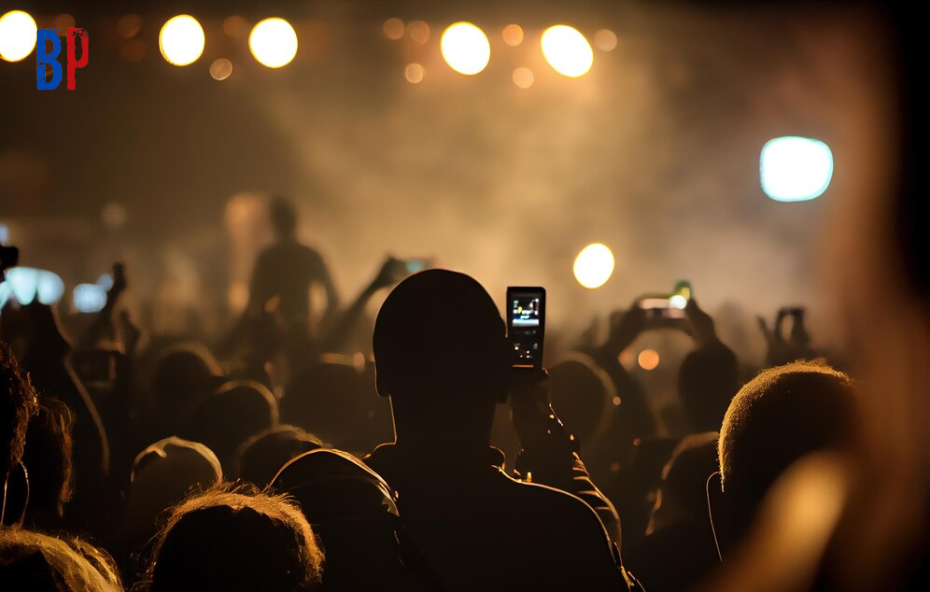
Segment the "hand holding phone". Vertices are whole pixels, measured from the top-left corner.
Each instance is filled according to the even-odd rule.
[[[545,323],[546,291],[541,287],[507,287],[508,340],[511,352],[511,366],[517,369],[541,369],[542,365]]]

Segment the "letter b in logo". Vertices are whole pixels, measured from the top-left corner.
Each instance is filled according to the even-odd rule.
[[[57,58],[61,51],[61,42],[55,29],[38,29],[37,34],[37,90],[49,90],[57,88],[60,84],[63,76],[62,67]],[[89,60],[89,41],[86,30],[77,28],[67,28],[67,35],[68,60],[67,85],[68,90],[76,89],[75,75],[76,69],[86,66]],[[80,61],[75,57],[75,38],[80,38],[82,50]],[[52,66],[52,76],[49,81],[45,81],[46,65]],[[46,41],[51,41],[52,51],[47,53]]]

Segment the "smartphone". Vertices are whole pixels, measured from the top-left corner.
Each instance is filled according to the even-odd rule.
[[[645,311],[647,322],[659,322],[667,320],[672,320],[685,319],[685,310],[680,301],[674,295],[670,297],[660,296],[648,296],[639,300],[638,304]]]
[[[508,287],[507,292],[508,339],[511,349],[511,364],[514,369],[542,369],[545,322],[546,292],[543,287]]]

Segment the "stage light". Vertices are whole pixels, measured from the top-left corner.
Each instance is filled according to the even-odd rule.
[[[613,255],[608,247],[598,242],[585,247],[575,259],[573,270],[576,280],[584,287],[591,289],[597,288],[605,284],[612,274],[615,264]]]
[[[430,34],[430,29],[427,23],[423,21],[413,21],[407,25],[407,32],[411,40],[418,44],[424,45],[428,42]]]
[[[594,36],[594,44],[599,50],[607,52],[612,51],[616,48],[618,41],[616,34],[612,31],[608,29],[601,29],[596,32]]]
[[[513,81],[516,86],[522,89],[528,89],[534,84],[534,76],[532,71],[525,67],[521,67],[514,70],[512,76]]]
[[[565,76],[574,78],[582,76],[589,71],[593,63],[593,52],[590,45],[584,36],[578,30],[566,25],[556,25],[546,30],[543,34],[541,40],[542,51],[546,60],[556,71]]]
[[[96,283],[96,284],[108,292],[113,286],[113,277],[111,273],[107,273],[100,275]]]
[[[415,63],[411,63],[406,66],[405,71],[405,77],[408,82],[415,84],[417,84],[422,81],[425,75],[425,70],[422,65]]]
[[[179,15],[170,19],[162,26],[159,36],[159,45],[162,55],[166,61],[175,66],[187,66],[197,61],[202,54],[205,46],[205,39],[204,32],[200,24],[194,17],[187,15]]]
[[[760,161],[760,179],[763,190],[772,200],[783,202],[805,201],[816,198],[825,192],[831,181],[834,167],[832,153],[826,144],[817,140],[800,137],[789,136],[773,139],[766,143],[761,152]]]
[[[33,18],[26,12],[15,10],[3,15],[0,19],[0,58],[10,62],[15,62],[23,60],[32,52],[36,45],[37,27]]]
[[[637,359],[639,366],[646,371],[650,371],[656,368],[660,362],[660,355],[654,350],[650,349],[646,349],[641,351]]]
[[[405,30],[404,22],[401,19],[394,17],[386,19],[382,26],[384,34],[388,39],[395,40],[399,40],[403,38]]]
[[[229,59],[221,58],[214,61],[211,65],[210,70],[210,74],[213,79],[220,81],[227,79],[232,74],[233,66]]]
[[[50,305],[56,303],[61,297],[64,291],[64,284],[58,275],[49,271],[25,267],[16,267],[7,271],[6,278],[12,293],[20,304],[27,305],[36,300],[42,304]]]
[[[515,47],[520,45],[524,38],[524,31],[519,25],[513,24],[508,24],[502,31],[502,38],[506,44]]]
[[[256,60],[260,63],[270,68],[280,68],[290,63],[296,55],[298,48],[298,41],[296,33],[292,26],[286,20],[276,17],[261,20],[255,25],[249,36],[249,48]]]
[[[453,70],[466,75],[474,75],[484,70],[490,60],[490,45],[487,37],[481,29],[473,24],[465,22],[459,22],[449,26],[442,35],[441,44],[441,52],[446,62]]]
[[[105,289],[98,284],[80,284],[73,289],[72,296],[72,303],[75,310],[81,313],[93,313],[101,311],[106,304],[107,298],[107,294]]]

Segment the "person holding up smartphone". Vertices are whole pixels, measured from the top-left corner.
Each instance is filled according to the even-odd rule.
[[[377,316],[373,342],[378,393],[391,399],[396,441],[378,447],[364,460],[396,491],[402,520],[413,544],[418,548],[447,591],[498,590],[628,590],[630,583],[601,521],[590,506],[570,492],[543,485],[545,478],[569,483],[577,476],[574,452],[548,449],[552,427],[544,371],[528,367],[514,386],[511,349],[497,305],[480,284],[468,276],[445,270],[429,270],[409,276],[390,293]],[[488,446],[495,405],[506,400],[512,390],[514,419],[526,455],[534,461],[522,482],[504,472],[502,452]]]

